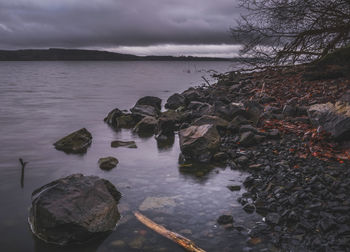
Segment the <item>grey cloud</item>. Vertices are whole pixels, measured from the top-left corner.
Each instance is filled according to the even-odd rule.
[[[101,47],[124,46],[142,46],[164,44],[233,44],[228,30],[234,23],[234,19],[239,15],[239,11],[234,0],[176,0],[89,0],[0,0],[0,48],[61,47]]]

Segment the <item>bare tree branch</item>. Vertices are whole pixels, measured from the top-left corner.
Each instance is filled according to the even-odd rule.
[[[240,6],[248,10],[248,14],[242,15],[236,26],[230,30],[235,40],[243,45],[241,53],[249,56],[260,57],[266,60],[271,64],[292,64],[311,61],[325,56],[336,49],[350,45],[350,0],[240,0]]]

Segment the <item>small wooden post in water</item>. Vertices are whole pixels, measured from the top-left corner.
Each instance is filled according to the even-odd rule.
[[[148,227],[159,234],[173,241],[188,251],[193,252],[204,252],[206,251],[202,249],[195,245],[195,243],[181,235],[174,232],[168,230],[164,227],[154,222],[143,215],[139,212],[135,211],[137,212],[134,212],[135,217],[141,222]]]
[[[28,162],[24,162],[22,158],[19,158],[19,162],[20,162],[22,167],[21,168],[21,181],[20,179],[21,188],[25,187],[24,186],[24,169],[27,163]]]

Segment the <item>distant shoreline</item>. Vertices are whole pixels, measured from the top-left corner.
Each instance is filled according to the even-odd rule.
[[[173,56],[139,56],[128,54],[123,54],[105,51],[90,50],[70,49],[65,49],[51,48],[49,49],[35,49],[13,50],[0,50],[0,61],[228,61],[235,62],[242,61],[243,58],[224,58],[204,57],[182,56],[177,57]]]

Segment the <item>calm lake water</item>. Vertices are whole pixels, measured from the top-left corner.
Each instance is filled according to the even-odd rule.
[[[179,144],[176,136],[174,146],[164,149],[158,147],[154,138],[139,138],[127,130],[115,132],[102,121],[105,116],[112,108],[130,109],[139,97],[150,95],[157,96],[163,99],[163,104],[172,93],[181,92],[189,87],[203,84],[202,76],[210,77],[204,70],[213,70],[224,72],[237,68],[233,63],[225,62],[27,62],[0,62],[0,194],[1,198],[0,215],[0,251],[183,251],[183,249],[145,227],[134,218],[132,212],[139,209],[141,204],[149,197],[160,197],[165,206],[159,208],[145,209],[142,213],[158,223],[195,241],[197,245],[208,251],[242,251],[246,245],[246,235],[237,230],[228,230],[216,224],[217,217],[225,213],[233,214],[236,224],[248,227],[260,217],[244,213],[236,199],[245,191],[233,192],[227,189],[228,185],[241,184],[246,175],[238,171],[233,171],[225,167],[214,167],[207,172],[191,173],[180,170],[178,164]],[[33,190],[51,181],[75,173],[82,173],[86,175],[96,175],[110,180],[123,195],[119,208],[123,216],[115,231],[103,240],[72,248],[57,248],[46,244],[36,239],[31,233],[27,222],[28,208],[31,202],[31,194]],[[86,155],[68,155],[54,149],[52,144],[60,138],[85,126],[93,135],[93,142]],[[114,156],[119,159],[118,167],[108,172],[99,169],[97,162],[99,157]],[[114,140],[135,140],[138,145],[137,149],[110,148],[110,142]],[[18,160],[21,156],[28,164],[25,169],[23,184],[21,184],[21,166]]]

